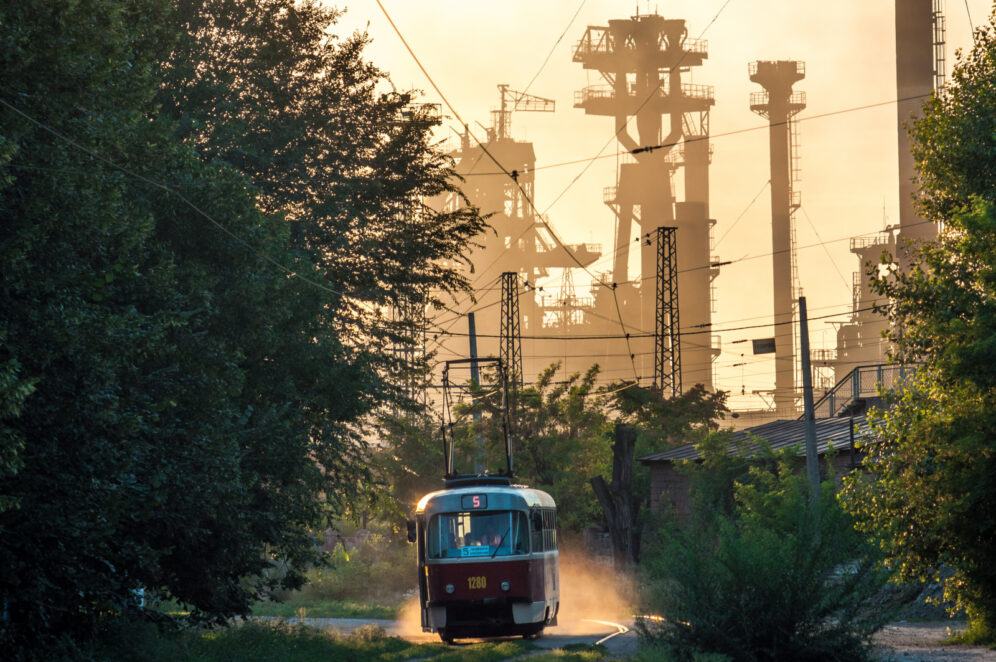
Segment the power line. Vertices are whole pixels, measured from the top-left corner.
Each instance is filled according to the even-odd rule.
[[[816,227],[806,211],[805,207],[799,206],[814,233],[836,272],[840,277],[846,288],[851,289],[851,284],[846,280],[832,256],[831,256]]]
[[[766,180],[760,189],[754,197],[747,205],[721,237],[714,243],[712,248],[716,248],[734,228],[737,224],[747,213],[752,207],[757,200],[770,184],[770,180]]]
[[[903,102],[929,98],[930,94],[917,95],[839,109],[805,117],[799,116],[794,117],[793,121],[803,122],[871,109],[888,105],[893,105]],[[687,138],[684,142],[691,143],[703,140],[709,140],[758,131],[767,131],[771,126],[779,126],[778,122],[774,125],[767,124],[716,133],[710,133],[708,137],[695,137]],[[542,165],[534,166],[533,171],[556,168],[584,163],[595,160],[616,157],[615,153],[602,155],[601,150],[593,157],[587,157]],[[644,151],[651,151],[672,145],[663,144],[638,148]],[[497,176],[507,174],[503,172],[486,172],[482,173],[474,173],[475,176]]]
[[[546,66],[555,50],[571,27],[584,6],[587,0],[581,0],[576,10],[561,34],[551,48],[543,62],[524,89],[523,94],[529,91],[532,85]]]
[[[623,339],[652,338],[655,334],[645,333],[633,334],[627,333],[622,335],[602,334],[583,335],[537,336],[522,336],[522,340],[545,341],[588,340],[604,340]],[[688,330],[679,332],[679,336],[699,335],[707,333],[726,333],[735,331],[774,327],[789,324],[795,324],[794,319],[763,324],[751,325],[721,329],[707,328],[699,330]],[[843,312],[808,318],[814,320],[827,319],[844,315],[877,310],[881,310],[884,306],[869,306],[869,307]],[[497,334],[477,334],[477,338],[499,338]],[[468,336],[468,333],[446,332],[446,335],[461,337]]]
[[[521,193],[524,199],[538,216],[540,221],[550,234],[554,241],[574,262],[594,279],[595,277],[577,258],[566,246],[536,207],[534,202],[522,186],[516,173],[508,171],[468,127],[467,133],[472,136],[480,148],[514,183]],[[385,8],[381,0],[376,0],[379,7],[406,48],[422,72],[458,121],[466,125],[457,111],[443,93],[424,67]],[[620,327],[625,335],[626,331],[619,308],[618,300],[614,297],[615,304],[619,318]],[[635,362],[633,362],[634,375],[637,379]]]

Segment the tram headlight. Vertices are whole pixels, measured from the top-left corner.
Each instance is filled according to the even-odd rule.
[[[452,584],[447,584],[446,583],[445,588],[446,593],[450,594],[454,593],[456,587]]]
[[[503,581],[500,586],[502,591],[509,591],[510,589],[510,582],[508,581]]]

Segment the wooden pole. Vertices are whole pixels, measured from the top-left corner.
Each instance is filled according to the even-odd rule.
[[[818,500],[820,489],[820,474],[816,435],[814,404],[812,385],[807,312],[805,297],[800,297],[798,301],[799,305],[800,329],[800,346],[801,350],[804,405],[805,435],[806,465],[814,502]]]

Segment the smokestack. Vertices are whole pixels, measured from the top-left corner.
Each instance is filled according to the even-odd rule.
[[[792,189],[793,178],[790,119],[806,106],[804,93],[791,91],[793,84],[806,76],[804,63],[796,61],[760,61],[749,64],[750,79],[764,87],[765,91],[751,94],[750,109],[769,120],[770,179],[772,222],[773,276],[776,369],[774,401],[779,415],[795,410],[795,373],[793,343],[793,249],[791,233],[791,215],[800,204]]]
[[[936,226],[925,222],[914,210],[913,202],[915,173],[906,126],[919,116],[923,104],[934,89],[935,75],[935,61],[943,68],[943,26],[938,0],[895,0],[896,62],[898,144],[899,181],[900,245],[906,240],[931,240],[937,236]]]

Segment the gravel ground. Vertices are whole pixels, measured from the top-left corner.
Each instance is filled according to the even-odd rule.
[[[951,633],[962,629],[965,625],[950,621],[935,621],[931,622],[906,623],[902,622],[886,626],[873,638],[880,651],[880,661],[907,662],[996,662],[996,651],[980,647],[943,645],[939,643]]]

